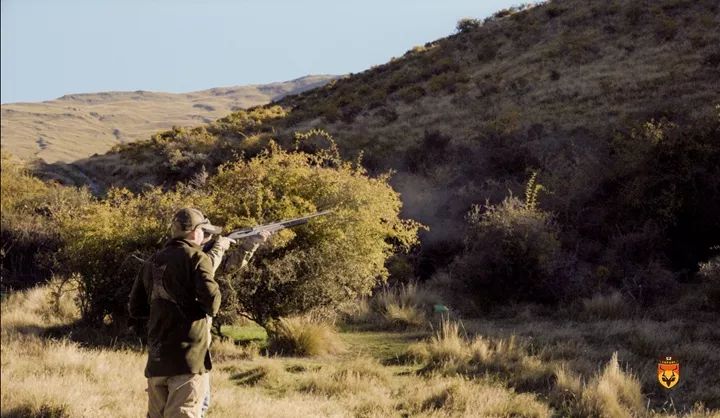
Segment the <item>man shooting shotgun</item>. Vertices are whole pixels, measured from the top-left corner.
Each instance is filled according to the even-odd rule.
[[[238,239],[247,239],[246,243],[254,244],[251,250],[246,252],[241,267],[245,265],[259,245],[273,233],[285,228],[303,224],[315,217],[325,215],[326,211],[299,218],[233,231],[227,236],[219,236],[214,240],[206,239],[206,234],[210,236],[220,234],[223,228],[215,226],[197,209],[183,208],[174,215],[171,225],[171,238],[164,247],[146,261],[135,280],[130,294],[129,311],[131,317],[137,319],[147,319],[148,343],[148,359],[145,370],[148,386],[148,417],[202,417],[209,404],[209,372],[212,367],[209,351],[211,336],[212,318],[218,314],[221,300],[219,288],[214,276],[225,252]]]

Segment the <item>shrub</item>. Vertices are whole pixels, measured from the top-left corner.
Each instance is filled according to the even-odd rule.
[[[656,20],[655,27],[655,31],[656,35],[660,40],[664,41],[668,41],[675,37],[679,29],[678,23],[670,17],[664,15],[660,16],[656,16],[655,19]]]
[[[720,256],[716,256],[705,262],[700,264],[698,274],[703,281],[704,293],[711,308],[717,311],[720,311]]]
[[[270,352],[283,355],[308,356],[318,356],[330,354],[337,354],[343,350],[343,345],[335,331],[325,324],[313,322],[303,318],[298,317],[294,318],[282,318],[274,322],[269,328],[269,344],[268,348]]]
[[[2,288],[24,289],[51,278],[55,254],[62,245],[62,241],[54,219],[62,213],[72,212],[74,208],[82,205],[90,199],[87,189],[79,189],[44,183],[30,174],[23,164],[3,151],[0,192],[0,209],[2,220],[0,231],[2,246],[0,253],[0,263],[2,271]]]
[[[272,106],[261,106],[245,110],[241,110],[219,119],[209,126],[209,131],[214,134],[235,134],[249,130],[257,131],[259,127],[263,126],[268,122],[286,117],[288,113],[285,109],[277,105]]]
[[[511,15],[517,10],[513,7],[508,8],[502,9],[494,13],[492,17],[496,19],[500,19]]]
[[[720,115],[716,113],[687,122],[673,121],[667,118],[653,119],[617,136],[612,143],[612,150],[615,156],[611,169],[611,175],[604,186],[611,197],[603,203],[609,210],[609,218],[604,222],[625,226],[626,232],[637,225],[653,225],[656,237],[649,243],[658,248],[651,257],[661,261],[668,260],[671,268],[675,270],[685,269],[694,271],[700,261],[708,259],[720,233],[720,225],[715,208],[720,207],[720,190],[717,186],[717,180],[720,176],[720,144],[717,140],[720,135]],[[650,262],[647,256],[643,263]]]
[[[287,152],[274,147],[253,159],[225,165],[208,181],[207,190],[209,194],[208,213],[212,220],[231,229],[304,215],[321,209],[332,208],[332,214],[300,227],[282,231],[258,251],[257,255],[245,269],[236,269],[232,260],[240,253],[231,249],[227,265],[220,275],[223,294],[228,295],[223,304],[223,310],[228,313],[244,313],[263,326],[277,318],[306,313],[314,309],[332,307],[345,300],[369,294],[373,287],[387,278],[386,260],[395,251],[407,249],[416,242],[419,224],[399,219],[400,201],[398,194],[387,184],[388,177],[369,178],[363,168],[339,160],[334,146],[315,155]]]
[[[237,248],[228,252],[228,261],[216,277],[224,294],[219,325],[243,312],[265,326],[271,320],[320,308],[334,307],[339,301],[368,294],[378,281],[388,277],[384,262],[396,250],[407,249],[416,242],[419,224],[398,219],[401,204],[398,196],[387,183],[388,177],[369,178],[363,169],[341,161],[331,137],[331,147],[314,156],[300,152],[285,152],[275,146],[253,159],[224,165],[216,176],[205,179],[205,186],[200,190],[180,184],[175,190],[165,191],[155,187],[137,195],[123,189],[112,189],[104,200],[92,201],[73,212],[58,217],[61,237],[68,244],[58,253],[67,272],[79,272],[80,304],[84,319],[98,324],[109,315],[115,320],[124,317],[129,290],[142,262],[163,244],[173,212],[184,206],[200,207],[215,223],[234,229],[309,214],[321,208],[333,208],[332,215],[295,229],[282,231],[258,255],[247,269],[238,269],[236,262],[244,254]]]
[[[561,297],[564,286],[560,273],[559,264],[561,256],[560,243],[557,237],[559,230],[549,214],[536,208],[536,192],[529,192],[530,200],[524,203],[512,196],[505,199],[498,205],[485,205],[484,212],[482,207],[474,206],[468,216],[470,227],[465,239],[465,249],[451,267],[452,275],[464,284],[468,291],[468,296],[472,298],[480,308],[507,301],[526,301],[546,303],[556,301]]]
[[[459,32],[468,32],[478,28],[483,24],[480,20],[472,18],[462,18],[457,22],[456,29]]]
[[[398,96],[406,103],[411,103],[421,98],[426,94],[425,90],[421,87],[416,85],[412,85],[403,88],[398,91]]]
[[[444,72],[433,76],[428,82],[428,90],[434,93],[444,92],[448,92],[450,93],[455,92],[458,86],[469,81],[469,77],[461,72],[450,71],[448,72]]]
[[[391,108],[385,107],[381,107],[373,113],[373,116],[377,117],[383,120],[384,123],[391,123],[397,120],[399,116],[397,112]]]
[[[554,4],[550,3],[551,4],[546,5],[544,9],[546,14],[550,20],[557,17],[564,13],[567,10],[563,8]]]
[[[582,309],[581,316],[586,319],[590,320],[613,319],[621,319],[626,318],[631,314],[628,301],[618,292],[616,291],[609,294],[597,294],[590,298],[586,298],[582,300]]]

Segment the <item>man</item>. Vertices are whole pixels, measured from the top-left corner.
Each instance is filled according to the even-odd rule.
[[[144,373],[148,380],[148,417],[200,417],[203,400],[209,392],[209,372],[212,367],[209,351],[211,318],[218,313],[221,300],[218,284],[214,281],[214,274],[225,252],[234,241],[224,237],[218,237],[207,255],[201,247],[207,234],[220,234],[221,228],[214,226],[198,209],[184,208],[174,215],[171,226],[171,238],[166,245],[146,262],[135,281],[130,295],[129,310],[132,318],[147,318],[148,340],[148,361]],[[244,265],[256,247],[268,237],[267,233],[249,240],[254,247],[243,260]]]

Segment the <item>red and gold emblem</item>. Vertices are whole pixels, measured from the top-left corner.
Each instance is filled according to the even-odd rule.
[[[658,381],[660,385],[667,389],[674,387],[680,381],[680,366],[678,361],[672,357],[668,356],[659,360],[657,372]]]

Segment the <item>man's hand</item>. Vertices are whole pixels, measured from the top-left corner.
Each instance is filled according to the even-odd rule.
[[[272,232],[268,231],[263,231],[258,234],[248,238],[246,242],[250,245],[260,244],[266,242],[268,239],[272,234]]]
[[[217,238],[217,243],[216,245],[224,251],[228,249],[231,245],[236,243],[237,242],[233,239],[221,236],[220,236],[218,237]]]

